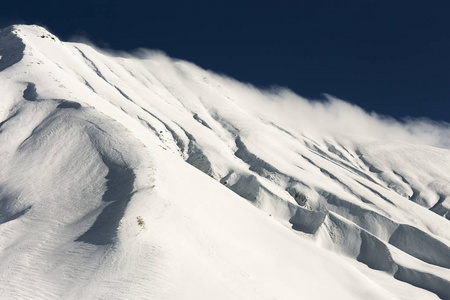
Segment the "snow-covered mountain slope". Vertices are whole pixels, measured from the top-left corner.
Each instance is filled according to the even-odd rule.
[[[343,121],[340,114],[329,120],[331,130],[322,129],[324,120],[313,114],[331,104],[331,110],[347,105],[334,99],[328,104],[308,104],[304,111],[297,111],[295,101],[305,101],[292,94],[294,104],[284,101],[288,92],[268,93],[201,69],[187,62],[170,59],[159,53],[141,53],[138,57],[106,53],[85,44],[63,42],[41,27],[20,25],[2,29],[0,36],[0,299],[399,299],[450,299],[450,150],[420,143],[398,124],[384,124],[382,135],[363,136],[354,132],[339,132]],[[395,140],[388,134],[400,131],[403,138]],[[360,122],[350,127],[362,127]]]

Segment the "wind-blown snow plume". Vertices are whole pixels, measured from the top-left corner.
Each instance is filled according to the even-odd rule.
[[[233,99],[239,99],[241,105],[257,110],[258,114],[265,118],[277,121],[299,132],[326,134],[345,134],[378,139],[387,139],[446,148],[450,148],[450,124],[443,122],[438,122],[424,118],[406,118],[400,121],[388,116],[379,115],[375,112],[369,113],[355,105],[333,96],[324,93],[324,99],[318,100],[306,99],[285,88],[272,88],[264,90],[259,89],[249,84],[243,84],[225,76],[214,74],[215,79],[232,92]]]
[[[298,95],[286,88],[276,87],[261,89],[249,84],[242,83],[224,75],[208,71],[209,75],[224,88],[231,92],[233,99],[239,100],[242,105],[257,110],[260,115],[280,122],[299,132],[310,132],[322,134],[345,134],[382,139],[434,146],[444,148],[450,148],[450,124],[443,122],[439,122],[426,118],[417,118],[407,117],[400,121],[388,116],[380,115],[375,112],[367,112],[360,107],[328,94],[324,94],[324,99],[308,99]],[[129,52],[100,48],[87,38],[79,36],[71,40],[87,44],[104,54],[116,57],[157,61],[168,66],[178,63],[186,64],[202,73],[200,68],[188,62],[170,58],[162,51],[142,48]],[[176,74],[178,70],[169,67],[171,74]],[[194,74],[184,73],[185,78]]]

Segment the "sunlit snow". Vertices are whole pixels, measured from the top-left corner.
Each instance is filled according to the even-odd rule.
[[[134,54],[108,53],[86,44],[63,42],[42,27],[21,25],[2,29],[0,36],[0,299],[440,299],[450,299],[450,132],[447,125],[421,120],[402,123],[373,114],[331,96],[321,102],[311,102],[286,90],[263,91],[202,69],[188,62],[169,58],[162,53],[143,50]]]

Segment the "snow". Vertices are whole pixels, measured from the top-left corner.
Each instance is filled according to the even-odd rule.
[[[315,105],[287,91],[263,91],[202,69],[188,62],[171,59],[158,52],[143,52],[136,56],[123,53],[108,53],[85,44],[62,42],[42,27],[19,25],[3,29],[0,33],[0,221],[0,296],[9,299],[284,299],[450,299],[450,225],[449,221],[450,151],[445,148],[445,127],[428,127],[424,136],[423,124],[401,124],[383,120],[339,100]],[[348,120],[361,125],[359,129],[352,130]]]

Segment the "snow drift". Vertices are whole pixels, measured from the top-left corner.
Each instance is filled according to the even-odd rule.
[[[422,121],[399,122],[364,112],[359,108],[329,96],[326,102],[310,102],[286,90],[263,91],[202,69],[188,62],[171,59],[159,53],[141,52],[139,56],[111,54],[85,44],[62,42],[42,27],[21,25],[5,28],[0,33],[0,231],[0,294],[2,298],[77,299],[362,299],[450,299],[450,158],[448,125]]]

